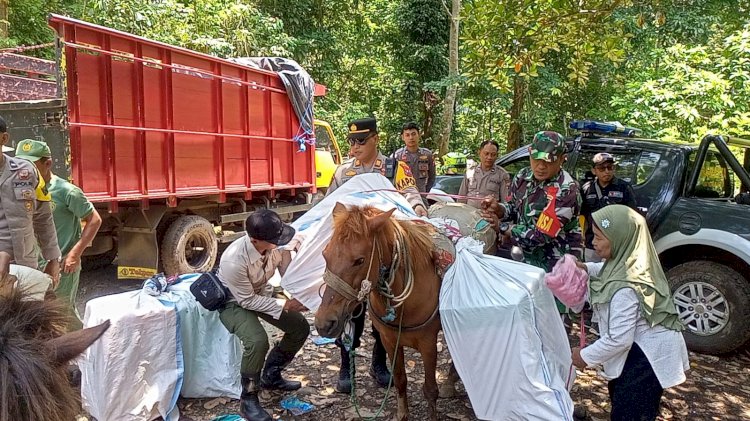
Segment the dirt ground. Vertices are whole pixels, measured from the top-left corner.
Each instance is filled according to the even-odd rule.
[[[662,402],[661,420],[750,420],[750,348],[733,354],[719,357],[690,353],[691,368],[686,382],[665,392]],[[301,400],[311,403],[316,407],[310,412],[296,417],[281,409],[279,402],[286,396],[279,393],[262,392],[261,399],[265,408],[273,412],[274,418],[281,420],[342,420],[359,419],[349,396],[335,393],[332,386],[338,375],[339,351],[334,345],[317,346],[309,339],[303,350],[284,373],[288,378],[301,381],[304,386],[297,395]],[[372,345],[368,327],[363,338],[367,342],[362,347],[358,358],[356,392],[360,416],[365,418],[390,419],[394,417],[396,405],[395,387],[384,404],[385,390],[378,388],[367,373]],[[586,407],[591,420],[607,420],[609,416],[609,400],[605,381],[597,377],[593,370],[580,372],[571,393],[575,403]],[[79,306],[82,315],[86,300],[104,295],[140,288],[140,281],[117,281],[114,267],[83,273]],[[208,421],[220,415],[238,413],[238,401],[221,398],[213,399],[181,399],[178,403],[183,420]],[[427,407],[422,396],[423,372],[419,355],[408,349],[406,354],[411,420],[425,420]],[[441,420],[475,420],[468,397],[464,395],[455,398],[438,399],[438,407]],[[440,346],[438,373],[445,376],[449,367],[449,355],[446,347]],[[576,325],[570,339],[572,345],[578,342]],[[277,338],[278,332],[271,332],[271,340]],[[587,341],[592,342],[596,337],[590,334]],[[382,403],[383,410],[377,414]],[[312,313],[307,318],[312,321]]]

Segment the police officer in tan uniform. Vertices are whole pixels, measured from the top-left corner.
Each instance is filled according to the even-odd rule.
[[[35,247],[38,241],[44,259],[48,261],[44,271],[51,276],[55,286],[59,280],[61,252],[59,248],[50,204],[51,198],[44,181],[33,164],[23,159],[14,158],[3,153],[0,157],[0,251],[8,253],[15,264],[26,266],[37,269],[38,263]],[[4,148],[9,140],[6,122],[0,117],[0,142]]]
[[[459,202],[467,203],[471,206],[480,209],[482,200],[488,196],[492,196],[498,198],[500,202],[506,202],[508,197],[510,182],[509,174],[502,167],[495,165],[498,153],[499,145],[494,141],[487,140],[481,143],[479,150],[480,163],[467,170],[458,194],[462,196],[469,196],[469,199],[459,199]]]
[[[351,147],[352,158],[338,167],[327,193],[330,194],[340,186],[359,174],[374,173],[379,173],[387,177],[405,197],[419,216],[426,216],[427,211],[416,187],[416,183],[407,164],[402,161],[398,161],[393,158],[387,158],[378,151],[377,145],[379,141],[376,118],[366,118],[350,122],[348,126],[348,141]],[[378,332],[373,327],[372,334],[375,340],[369,373],[376,381],[380,387],[387,387],[391,379],[386,360],[387,355],[382,343]],[[350,374],[350,355],[340,337],[336,342],[340,349],[341,363],[338,380],[335,386],[335,390],[340,393],[350,393],[352,385]],[[359,315],[351,319],[354,324],[354,334],[352,340],[352,348],[358,349],[365,322],[366,307],[359,307],[352,312]],[[365,302],[360,306],[366,306]]]
[[[387,158],[377,150],[379,139],[376,118],[366,118],[349,122],[349,133],[347,139],[351,147],[352,158],[346,161],[337,168],[327,192],[328,195],[356,175],[368,173],[380,173],[391,181],[394,185],[404,196],[419,216],[426,216],[427,212],[416,185],[415,180],[408,165],[402,161],[397,161],[392,158]]]
[[[402,126],[401,137],[406,145],[398,150],[391,156],[397,160],[405,162],[410,168],[413,175],[416,181],[417,189],[421,192],[429,192],[435,183],[436,175],[435,165],[432,151],[426,148],[419,147],[420,137],[419,126],[413,122],[408,122]]]

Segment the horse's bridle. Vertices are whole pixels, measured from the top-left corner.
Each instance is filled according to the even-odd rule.
[[[392,260],[390,268],[385,268],[389,279],[379,278],[377,286],[379,294],[389,302],[388,306],[393,309],[400,307],[408,298],[413,290],[414,276],[406,243],[402,231],[397,226],[396,231],[397,238],[394,247]],[[323,278],[325,285],[332,288],[349,302],[361,303],[365,300],[372,289],[373,285],[369,278],[372,269],[376,247],[376,242],[374,237],[368,272],[361,283],[358,291],[337,275],[329,270],[325,270]],[[404,331],[417,330],[432,322],[439,312],[439,304],[425,322],[415,326],[403,327],[398,324],[390,323],[385,317],[375,314],[371,304],[369,310],[373,320],[387,327]],[[405,279],[404,290],[398,296],[394,296],[390,288],[395,279],[396,270],[402,261],[404,265]],[[380,251],[378,246],[378,255]]]
[[[327,268],[325,270],[323,277],[324,282],[326,286],[331,288],[345,298],[349,302],[356,302],[360,303],[366,299],[373,285],[369,279],[374,259],[375,249],[375,240],[373,237],[373,243],[369,266],[366,276],[361,282],[359,291],[357,291],[349,284]]]

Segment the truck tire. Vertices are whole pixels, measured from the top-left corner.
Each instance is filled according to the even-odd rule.
[[[718,355],[734,351],[750,339],[750,285],[744,277],[728,266],[713,261],[693,261],[674,266],[667,274],[678,314],[686,326],[684,337],[689,349],[701,353]]]
[[[161,259],[164,271],[167,275],[202,272],[206,272],[212,269],[217,257],[218,251],[217,239],[212,224],[203,217],[194,215],[185,215],[178,218],[167,228],[161,243]]]
[[[95,255],[82,256],[81,261],[82,271],[90,271],[100,269],[108,266],[112,264],[117,255],[117,248],[115,242],[115,246],[107,252]]]

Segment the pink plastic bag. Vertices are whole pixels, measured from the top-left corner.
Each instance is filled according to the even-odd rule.
[[[551,272],[545,275],[545,282],[558,300],[567,306],[573,309],[580,309],[585,302],[589,277],[587,271],[579,268],[575,265],[576,259],[574,256],[566,254],[556,263]]]

